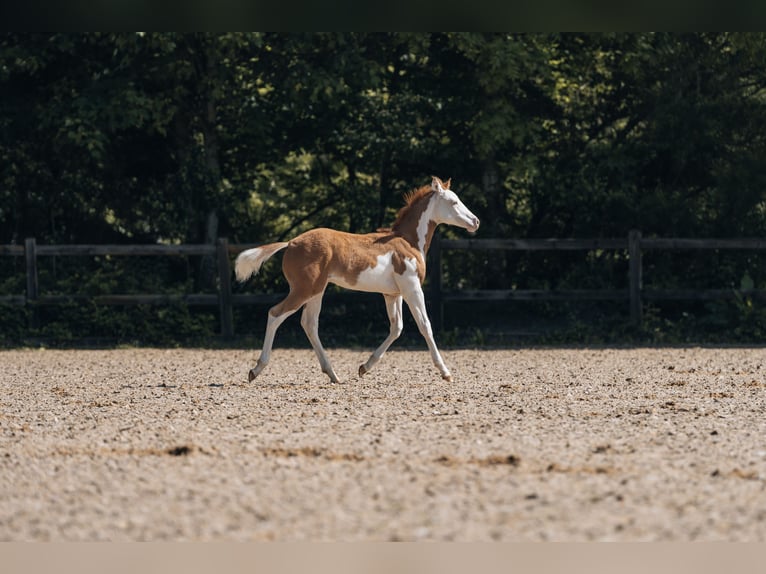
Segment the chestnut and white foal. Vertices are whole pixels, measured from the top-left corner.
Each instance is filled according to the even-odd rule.
[[[436,226],[442,223],[458,226],[474,232],[479,228],[479,220],[449,188],[451,179],[443,182],[435,176],[430,184],[410,193],[391,228],[368,234],[354,234],[323,228],[308,231],[287,242],[272,243],[242,252],[236,259],[235,272],[239,281],[244,281],[257,272],[265,261],[284,248],[282,268],[291,289],[286,298],[270,309],[262,350],[256,365],[249,373],[250,382],[259,375],[268,364],[276,331],[285,320],[303,306],[301,324],[313,347],[323,370],[334,383],[339,382],[319,338],[318,323],[323,294],[329,282],[346,288],[383,294],[390,322],[390,334],[359,369],[360,376],[369,372],[400,334],[403,326],[402,299],[406,302],[428,346],[433,361],[444,380],[451,381],[451,375],[436,346],[426,309],[422,284],[425,278],[426,255]]]

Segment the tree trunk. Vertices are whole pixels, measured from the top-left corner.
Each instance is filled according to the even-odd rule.
[[[214,83],[218,82],[217,73],[217,63],[210,45],[204,45],[204,71],[201,84],[205,87],[204,94],[204,103],[205,107],[201,119],[202,132],[204,140],[204,154],[206,170],[206,188],[203,193],[204,203],[207,208],[204,223],[204,243],[214,245],[218,239],[219,219],[217,207],[218,198],[221,188],[220,143],[217,132],[217,109],[213,89]],[[201,261],[199,277],[200,287],[208,289],[215,288],[217,265],[215,254],[203,256]]]
[[[490,236],[495,237],[500,236],[500,219],[505,213],[506,209],[500,179],[498,167],[493,158],[485,162],[482,169],[482,187],[487,201],[488,209],[485,218],[487,220],[482,222],[482,226],[491,231]]]
[[[500,226],[501,218],[505,215],[506,210],[498,167],[494,159],[490,159],[483,163],[482,172],[482,185],[488,208],[482,226],[485,230],[486,236],[493,237],[502,237]],[[494,289],[503,288],[502,279],[505,275],[505,259],[501,257],[492,257],[488,260],[485,278],[487,282],[485,288]]]
[[[381,163],[379,185],[379,202],[376,227],[380,228],[386,224],[385,218],[387,209],[391,202],[392,198],[392,192],[390,187],[389,174],[389,165],[391,153],[389,149],[385,149]]]

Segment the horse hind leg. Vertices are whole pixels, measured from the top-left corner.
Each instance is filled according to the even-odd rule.
[[[269,310],[266,330],[262,350],[254,368],[249,371],[248,380],[253,381],[265,368],[269,362],[276,332],[280,325],[290,316],[294,313],[305,303],[305,299],[297,295],[291,290],[287,297]]]
[[[333,383],[339,383],[339,380],[328,358],[319,338],[318,329],[318,321],[321,308],[323,292],[308,300],[304,306],[301,318],[301,324],[316,354],[321,366],[323,372],[328,375]]]
[[[388,315],[390,322],[390,331],[388,336],[379,347],[375,350],[367,361],[359,367],[359,376],[362,376],[371,370],[376,363],[381,359],[390,346],[401,334],[403,327],[402,300],[402,296],[384,295]]]

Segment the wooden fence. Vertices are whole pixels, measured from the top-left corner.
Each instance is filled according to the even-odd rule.
[[[766,298],[766,291],[754,289],[741,290],[727,289],[683,290],[644,290],[642,253],[647,250],[766,250],[766,239],[695,239],[673,238],[643,238],[639,230],[631,230],[626,238],[588,239],[474,239],[444,240],[435,235],[429,254],[430,297],[432,308],[432,322],[438,331],[443,324],[443,302],[448,301],[557,300],[562,301],[593,300],[627,300],[629,307],[631,319],[636,325],[642,321],[643,302],[647,300],[704,300],[733,298],[737,295]],[[506,250],[529,251],[571,251],[618,250],[627,251],[629,263],[628,289],[566,290],[471,290],[445,291],[442,284],[443,272],[442,266],[443,252],[449,250]]]
[[[643,290],[642,252],[646,250],[766,250],[766,239],[711,239],[643,238],[640,231],[632,230],[626,238],[600,239],[474,239],[448,240],[435,236],[429,253],[428,292],[434,330],[440,330],[443,324],[443,305],[447,301],[575,300],[624,300],[628,302],[632,322],[641,323],[644,300],[680,299],[697,300],[730,298],[739,295],[766,298],[766,291],[754,289],[744,290],[721,289],[709,290]],[[37,245],[35,238],[27,238],[24,245],[0,245],[0,255],[24,257],[26,262],[26,294],[0,296],[0,304],[37,306],[58,304],[86,299],[107,305],[154,305],[181,302],[191,305],[219,306],[221,334],[226,338],[234,334],[233,305],[270,304],[282,299],[282,294],[233,294],[231,284],[232,269],[231,256],[257,244],[229,244],[226,238],[218,240],[217,244],[171,245],[148,244],[144,245]],[[621,250],[627,252],[629,261],[628,289],[570,290],[443,290],[443,253],[452,250],[582,251],[603,250]],[[138,256],[216,256],[218,280],[218,294],[182,294],[47,295],[39,293],[37,262],[39,256],[92,256],[97,255]]]

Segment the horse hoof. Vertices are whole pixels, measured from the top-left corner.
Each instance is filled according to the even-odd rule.
[[[256,377],[257,376],[253,368],[249,371],[248,378],[248,382],[252,382]]]
[[[446,375],[442,375],[442,377],[445,381],[450,383],[453,382],[453,378],[450,373]]]
[[[360,365],[358,372],[360,377],[366,374],[368,371],[363,363],[362,365]]]
[[[322,369],[322,372],[329,377],[332,384],[340,384],[340,382],[336,374],[332,370],[328,370]]]

